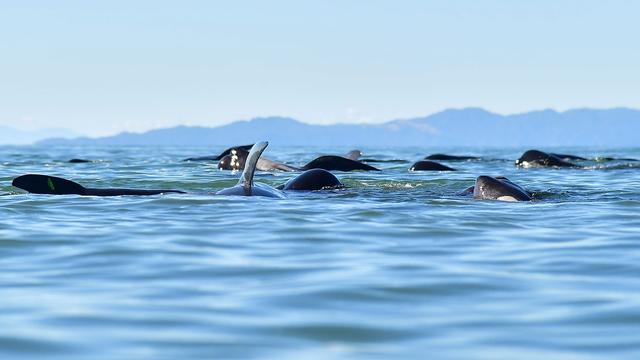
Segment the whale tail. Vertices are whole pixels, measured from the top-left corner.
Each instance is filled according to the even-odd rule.
[[[253,180],[256,168],[261,155],[268,145],[268,142],[262,141],[254,144],[250,151],[245,163],[244,170],[240,178],[238,185],[241,185],[244,189],[245,194],[250,195],[253,184]]]

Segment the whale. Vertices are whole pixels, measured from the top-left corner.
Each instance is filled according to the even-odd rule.
[[[476,160],[480,159],[479,157],[469,156],[460,156],[437,153],[436,154],[432,154],[423,158],[426,160],[430,160],[451,161],[461,161]]]
[[[474,186],[466,189],[459,193],[459,195],[473,195],[473,199],[484,200],[515,201],[532,201],[532,194],[520,186],[514,183],[507,178],[502,176],[494,177],[484,175],[477,177]]]
[[[241,148],[231,149],[230,153],[222,157],[218,163],[218,169],[225,170],[232,170],[236,171],[244,169],[246,160],[250,152]],[[278,170],[290,172],[299,170],[298,168],[281,163],[265,158],[260,157],[256,166],[256,170],[267,171]]]
[[[434,161],[425,160],[421,160],[413,164],[409,169],[409,171],[456,171],[456,169],[447,166]]]
[[[89,163],[93,162],[93,161],[85,159],[77,158],[73,158],[69,160],[68,159],[68,163]]]
[[[369,171],[381,171],[377,168],[359,161],[344,157],[335,155],[325,155],[316,158],[301,167],[302,170],[317,169],[321,169],[329,171],[352,171],[356,170]]]
[[[323,169],[311,169],[306,171],[291,179],[284,184],[277,187],[277,189],[288,191],[309,191],[326,190],[343,188],[344,186],[338,179],[337,177],[328,171]]]
[[[109,188],[89,188],[67,179],[48,175],[34,174],[26,174],[13,179],[12,184],[13,186],[34,194],[67,195],[96,196],[110,196],[133,195],[155,195],[169,193],[177,193],[184,194],[185,192],[178,190],[156,189],[149,190],[145,189]]]
[[[552,153],[548,153],[538,150],[528,150],[515,162],[518,167],[546,167],[569,168],[585,168],[574,163],[571,161],[592,161],[597,162],[620,161],[639,161],[638,159],[630,158],[598,157],[591,159],[569,154]]]
[[[520,158],[516,160],[515,164],[519,167],[545,167],[568,168],[579,168],[580,166],[562,159],[556,155],[537,150],[529,150],[524,152]]]
[[[301,167],[292,166],[264,158],[259,159],[257,165],[257,169],[263,171],[279,170],[284,171],[303,171],[313,169],[323,169],[329,171],[352,171],[356,170],[371,171],[380,171],[379,169],[356,160],[361,156],[360,150],[352,150],[344,156],[330,155],[320,156]],[[218,168],[224,170],[240,170],[244,169],[249,152],[240,148],[234,148],[226,155],[221,158],[218,164]]]
[[[216,192],[216,195],[231,196],[258,196],[276,198],[285,198],[284,194],[280,191],[268,185],[254,182],[254,177],[259,158],[269,144],[265,140],[254,144],[250,150],[245,160],[244,168],[239,181],[238,184],[232,187],[223,189]]]
[[[254,144],[250,144],[248,145],[243,145],[235,146],[225,149],[224,151],[217,155],[204,156],[198,157],[192,157],[184,159],[182,160],[185,161],[219,161],[225,156],[229,154],[235,149],[242,149],[247,151],[251,149]]]

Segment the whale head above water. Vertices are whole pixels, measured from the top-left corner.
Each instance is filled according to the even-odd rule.
[[[246,158],[244,166],[244,170],[237,185],[230,188],[223,189],[217,192],[216,195],[254,196],[259,196],[279,198],[284,198],[284,195],[279,191],[265,184],[254,183],[253,179],[258,161],[261,155],[268,145],[268,142],[264,141],[253,145]]]
[[[571,167],[575,168],[579,166],[564,160],[559,157],[555,154],[545,152],[537,150],[528,150],[515,162],[516,166],[523,167],[562,167],[567,168]],[[568,155],[561,155],[565,157]]]
[[[524,189],[518,185],[503,177],[479,176],[476,180],[473,190],[473,197],[476,199],[510,201],[531,201],[532,199],[531,195]]]

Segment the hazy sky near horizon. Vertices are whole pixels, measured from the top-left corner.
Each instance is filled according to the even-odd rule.
[[[212,126],[257,116],[283,115],[314,123],[373,122],[426,115],[446,108],[475,106],[506,114],[546,108],[561,110],[577,107],[608,108],[622,106],[640,108],[640,47],[638,43],[640,2],[616,0],[608,1],[386,1],[106,1],[61,1],[3,1],[0,19],[0,125],[26,129],[63,127],[87,135],[101,135],[183,124]]]

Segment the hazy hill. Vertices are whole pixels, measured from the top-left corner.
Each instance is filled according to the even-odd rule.
[[[54,137],[65,138],[70,138],[78,135],[66,129],[46,129],[34,131],[30,131],[20,130],[9,127],[0,126],[0,144],[7,145],[20,145],[31,144],[40,140]]]
[[[425,117],[392,121],[380,124],[357,124],[311,125],[289,118],[278,117],[258,118],[247,121],[239,121],[226,125],[212,128],[179,126],[174,128],[158,129],[139,134],[125,133],[103,138],[52,139],[44,140],[40,144],[77,144],[122,145],[222,145],[250,143],[259,139],[266,139],[277,145],[363,146],[372,145],[391,146],[450,145],[481,146],[637,146],[640,142],[640,110],[621,108],[604,110],[582,109],[560,112],[547,110],[511,115],[500,115],[476,108],[467,108],[444,111]]]

